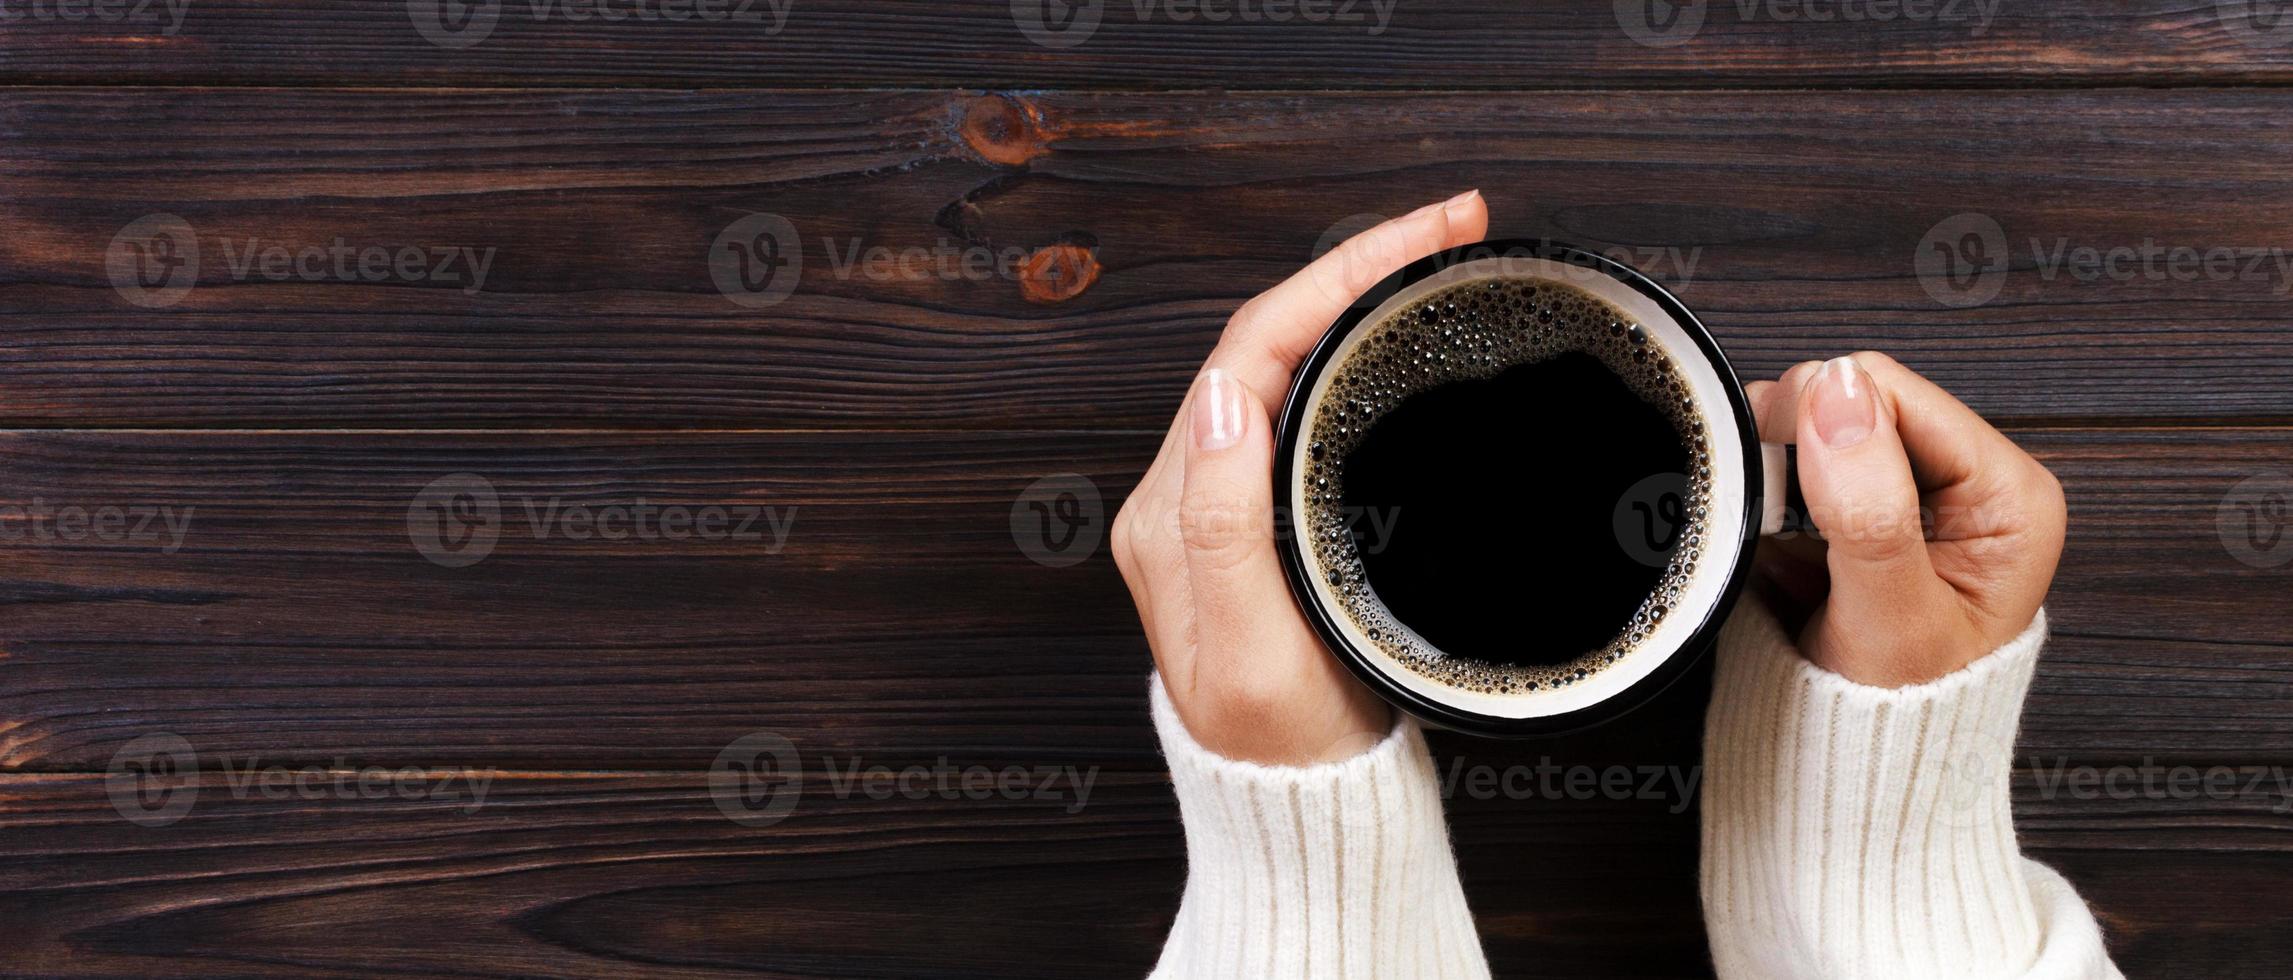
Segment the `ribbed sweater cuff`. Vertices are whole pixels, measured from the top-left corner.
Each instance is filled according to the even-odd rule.
[[[2091,915],[2057,876],[2020,858],[2010,815],[2009,781],[2016,724],[2046,630],[2043,612],[2017,638],[1958,672],[1923,685],[1887,690],[1853,682],[1805,661],[1766,609],[1746,601],[1723,630],[1705,743],[1702,890],[1715,965],[1723,978],[2114,977]]]
[[[1226,759],[1200,746],[1183,726],[1157,676],[1151,686],[1152,711],[1181,809],[1188,852],[1188,879],[1180,910],[1154,975],[1158,978],[1483,978],[1489,974],[1458,879],[1442,816],[1436,775],[1417,725],[1403,716],[1378,744],[1350,760],[1303,767],[1268,766]]]

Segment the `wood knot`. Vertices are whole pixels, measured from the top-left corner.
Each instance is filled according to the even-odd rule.
[[[1101,267],[1096,257],[1096,243],[1065,241],[1036,249],[1021,263],[1019,279],[1022,295],[1029,302],[1048,304],[1065,301],[1083,293],[1100,277]]]
[[[1020,98],[1002,95],[984,95],[969,99],[957,128],[967,144],[982,160],[1004,166],[1023,166],[1047,151],[1039,112],[1035,106]]]

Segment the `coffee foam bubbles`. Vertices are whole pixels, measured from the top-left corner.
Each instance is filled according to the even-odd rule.
[[[1356,627],[1393,660],[1436,683],[1492,695],[1524,694],[1574,684],[1629,655],[1675,607],[1702,553],[1710,507],[1711,467],[1707,426],[1678,364],[1648,332],[1612,305],[1574,286],[1557,280],[1493,277],[1462,281],[1432,293],[1374,323],[1332,374],[1307,430],[1304,518],[1315,565]],[[1343,505],[1343,464],[1373,424],[1410,396],[1448,383],[1489,378],[1511,367],[1543,361],[1573,351],[1593,356],[1670,421],[1693,464],[1685,489],[1686,525],[1657,584],[1611,641],[1557,666],[1497,664],[1445,653],[1401,625],[1370,590]],[[1535,624],[1523,624],[1524,642],[1531,641]]]

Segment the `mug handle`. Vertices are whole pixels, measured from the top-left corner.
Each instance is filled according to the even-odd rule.
[[[1762,516],[1759,534],[1763,537],[1794,533],[1820,537],[1822,533],[1807,516],[1807,507],[1797,479],[1796,447],[1792,445],[1762,442],[1760,446],[1762,457]]]

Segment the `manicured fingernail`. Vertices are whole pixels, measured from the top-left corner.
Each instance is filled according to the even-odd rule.
[[[1240,441],[1245,415],[1240,387],[1226,370],[1218,368],[1205,369],[1192,414],[1192,434],[1198,448],[1204,451],[1216,451],[1225,449]]]
[[[1479,190],[1473,189],[1458,195],[1446,201],[1441,205],[1444,210],[1453,212],[1466,205],[1479,196]]]
[[[1854,446],[1870,435],[1877,423],[1877,407],[1869,376],[1850,357],[1839,357],[1824,363],[1810,383],[1812,390],[1812,412],[1818,436],[1830,448],[1845,448]]]

